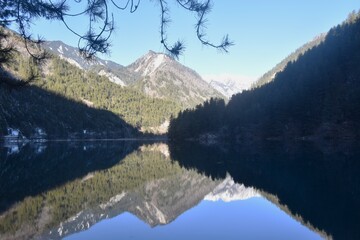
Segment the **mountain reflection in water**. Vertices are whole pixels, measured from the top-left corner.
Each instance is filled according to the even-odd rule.
[[[19,151],[9,153],[8,149],[1,150],[0,173],[0,185],[0,239],[60,239],[66,237],[70,239],[126,239],[131,235],[132,239],[200,239],[205,236],[209,239],[237,239],[241,237],[247,239],[265,238],[290,239],[311,239],[318,238],[359,239],[359,171],[359,151],[351,148],[333,152],[324,151],[309,144],[295,145],[284,145],[279,143],[251,145],[234,148],[198,146],[194,143],[171,145],[160,143],[143,145],[139,142],[93,142],[69,144],[49,144],[40,151],[34,146],[21,146]]]

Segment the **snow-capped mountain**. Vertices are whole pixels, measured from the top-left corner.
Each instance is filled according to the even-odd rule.
[[[211,201],[217,201],[221,200],[225,202],[228,202],[240,200],[244,200],[255,197],[261,197],[261,194],[255,189],[251,187],[246,187],[242,184],[235,183],[231,176],[227,176],[214,190],[205,196],[204,200]]]
[[[134,87],[139,89],[148,95],[161,98],[173,99],[182,103],[184,107],[192,107],[211,97],[218,97],[222,98],[225,97],[208,83],[202,79],[202,77],[193,70],[181,64],[172,58],[164,54],[150,51],[127,67],[128,70],[134,72],[140,76],[140,79],[134,83]]]
[[[98,205],[98,207],[91,209],[86,209],[80,212],[66,221],[61,223],[58,227],[45,233],[40,239],[60,239],[77,232],[85,230],[102,220],[112,218],[127,212],[131,213],[152,227],[167,224],[171,222],[183,213],[201,202],[206,194],[207,194],[219,184],[219,181],[214,181],[209,178],[194,171],[184,171],[183,173],[174,175],[147,183],[141,187],[132,191],[119,193],[104,203]]]
[[[122,86],[125,86],[134,81],[135,77],[133,73],[128,71],[125,67],[119,64],[112,61],[106,60],[96,57],[92,59],[88,60],[82,57],[78,49],[74,47],[67,45],[60,41],[48,41],[43,43],[43,47],[52,53],[56,55],[79,68],[85,70],[92,70],[96,72],[100,75],[108,77],[110,81],[111,81]]]
[[[190,68],[186,67],[167,55],[150,51],[130,65],[126,67],[111,61],[105,60],[95,57],[91,60],[87,60],[82,57],[77,48],[67,45],[60,41],[50,41],[44,43],[45,49],[83,70],[96,72],[100,75],[105,76],[111,81],[122,86],[136,89],[151,97],[167,99],[182,103],[182,107],[193,107],[212,97],[224,98],[223,94],[216,90],[208,83],[202,79],[200,75]]]
[[[212,87],[228,98],[231,98],[231,96],[237,93],[239,93],[250,88],[252,83],[254,82],[254,79],[250,77],[233,76],[229,75],[206,75],[208,76],[204,76],[204,80],[208,82]]]
[[[95,224],[105,219],[112,218],[127,212],[131,213],[152,227],[170,223],[187,210],[199,204],[202,200],[211,201],[216,201],[221,200],[225,202],[240,200],[245,200],[254,197],[262,197],[256,189],[235,183],[231,176],[227,176],[224,180],[214,180],[195,171],[188,170],[181,173],[147,183],[138,189],[133,191],[120,193],[111,198],[106,202],[93,209],[87,209],[81,212],[62,223],[56,228],[44,235],[45,238],[58,239],[71,234],[88,229]]]

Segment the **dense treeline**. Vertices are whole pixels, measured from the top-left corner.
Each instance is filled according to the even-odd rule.
[[[125,121],[134,126],[147,128],[160,125],[172,115],[177,113],[181,108],[175,103],[167,100],[151,98],[146,96],[140,92],[128,88],[124,88],[111,82],[105,76],[100,76],[94,72],[87,73],[58,58],[54,58],[49,70],[51,74],[41,83],[42,87],[48,90],[62,94],[69,98],[88,102],[96,108],[108,110],[123,117]]]
[[[20,53],[14,54],[12,62],[8,64],[8,71],[20,77],[25,78],[32,73],[39,75],[39,79],[35,81],[29,86],[18,89],[8,89],[5,84],[0,85],[0,136],[5,135],[7,127],[19,128],[26,136],[30,136],[36,127],[40,127],[53,136],[62,137],[80,133],[84,130],[95,132],[100,136],[109,136],[109,131],[116,137],[134,136],[134,129],[147,131],[154,127],[159,126],[180,110],[179,105],[169,100],[151,98],[138,91],[122,87],[109,81],[109,79],[94,72],[86,72],[53,55],[41,69],[30,60]],[[21,40],[13,38],[17,41]]]
[[[187,109],[179,113],[176,119],[172,118],[169,125],[168,135],[170,139],[185,139],[194,137],[202,134],[216,131],[225,121],[225,101],[222,99],[210,98],[212,99],[206,101],[202,104],[198,105],[193,109]]]
[[[0,136],[7,134],[7,127],[18,128],[27,137],[32,137],[35,133],[35,128],[40,128],[44,130],[49,138],[87,138],[91,137],[112,138],[133,137],[139,135],[136,128],[128,124],[120,117],[112,112],[100,109],[89,107],[80,102],[68,99],[58,94],[50,92],[35,86],[29,86],[19,89],[13,90],[2,85],[0,88]],[[86,134],[83,133],[86,129]]]
[[[251,88],[256,88],[261,86],[273,80],[277,73],[282,71],[286,66],[289,62],[293,62],[297,60],[299,56],[303,55],[305,52],[320,44],[320,43],[324,41],[326,34],[321,34],[315,38],[311,41],[308,42],[296,50],[279,63],[273,68],[260,77],[257,81],[252,84]]]
[[[330,30],[327,35],[325,40],[317,46],[306,52],[294,62],[290,62],[283,71],[278,73],[273,81],[261,87],[246,91],[232,97],[227,106],[219,107],[210,112],[211,104],[205,104],[193,110],[180,113],[177,119],[172,119],[169,134],[172,139],[195,138],[210,132],[233,139],[250,138],[293,138],[313,136],[319,136],[327,138],[355,138],[360,136],[359,124],[360,120],[360,13],[352,13],[344,23]],[[216,127],[207,128],[205,124],[220,115],[224,115]],[[209,114],[199,114],[205,111]]]

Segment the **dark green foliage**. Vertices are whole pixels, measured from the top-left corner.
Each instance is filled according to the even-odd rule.
[[[177,162],[173,162],[159,151],[154,151],[152,146],[143,146],[139,149],[132,151],[140,142],[118,142],[86,143],[82,142],[77,145],[58,144],[50,145],[42,154],[36,155],[29,146],[19,154],[7,156],[7,161],[0,162],[3,170],[0,180],[9,184],[0,187],[0,193],[7,194],[6,198],[2,198],[0,208],[3,217],[0,220],[0,238],[37,226],[37,222],[41,217],[41,213],[47,208],[49,216],[43,229],[36,229],[37,232],[46,232],[79,213],[88,209],[98,209],[100,204],[108,203],[112,197],[129,192],[149,182],[177,174],[183,171]],[[14,200],[19,200],[14,206]],[[19,176],[13,180],[14,175]],[[47,181],[40,180],[47,179]]]
[[[322,34],[317,37],[311,41],[305,44],[296,50],[279,63],[273,68],[262,76],[254,83],[253,83],[251,87],[254,88],[260,87],[263,85],[268,83],[273,80],[277,73],[281,72],[286,66],[289,63],[294,62],[301,56],[306,52],[314,47],[318,46],[321,43],[325,40],[326,36],[326,34]]]
[[[171,119],[171,122],[168,133],[169,138],[174,139],[185,139],[195,137],[205,133],[217,132],[219,126],[224,122],[225,104],[224,99],[217,99],[211,98],[210,100],[206,101],[201,105],[197,105],[195,109],[188,109],[183,111],[179,113],[178,117]]]
[[[15,53],[13,61],[9,66],[10,70],[25,78],[31,71],[44,76],[40,80],[33,82],[31,86],[15,90],[8,89],[6,85],[0,85],[0,120],[1,126],[0,135],[5,135],[7,127],[19,128],[26,136],[30,136],[35,127],[40,127],[45,129],[47,133],[53,136],[62,137],[80,133],[85,129],[96,132],[104,137],[111,133],[113,137],[119,137],[134,136],[136,128],[149,131],[151,127],[159,126],[165,121],[180,110],[178,104],[167,100],[151,98],[137,91],[128,88],[124,88],[93,72],[88,73],[73,66],[60,58],[54,57],[40,70],[31,60]]]
[[[323,42],[305,53],[294,62],[289,62],[283,71],[278,73],[273,81],[260,87],[233,96],[226,107],[224,121],[211,131],[219,131],[224,128],[229,130],[227,136],[233,139],[249,138],[296,138],[308,136],[318,136],[328,138],[355,138],[360,137],[360,33],[360,26],[359,13],[348,21],[330,30]],[[193,130],[196,122],[205,123],[215,115],[208,115],[200,117],[197,110],[179,115],[178,119],[172,121],[169,134],[172,138],[199,137],[199,132]],[[183,135],[176,135],[179,131]]]
[[[0,135],[5,135],[7,126],[20,129],[25,136],[30,137],[34,132],[35,128],[39,127],[45,130],[49,138],[56,138],[73,137],[77,138],[84,137],[111,137],[113,138],[132,137],[137,135],[137,130],[115,114],[105,110],[88,107],[82,103],[66,98],[58,94],[46,91],[36,86],[28,86],[24,88],[12,90],[0,85],[0,122],[1,124]],[[82,136],[83,130],[87,130],[94,133],[94,135]]]
[[[41,83],[37,83],[46,89],[61,94],[69,98],[79,101],[88,101],[93,103],[93,107],[108,110],[122,117],[128,123],[135,127],[142,127],[146,129],[160,125],[173,114],[176,114],[181,108],[173,102],[165,100],[152,98],[148,97],[137,91],[122,87],[116,84],[111,82],[105,77],[100,76],[94,72],[87,73],[58,58],[54,58],[49,70],[51,74]]]

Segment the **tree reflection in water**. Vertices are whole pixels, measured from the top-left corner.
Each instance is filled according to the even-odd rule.
[[[230,193],[232,199],[244,199],[256,196],[264,197],[304,225],[326,238],[343,239],[359,239],[359,221],[360,213],[358,205],[360,192],[359,147],[346,145],[338,151],[339,145],[319,148],[309,143],[287,144],[276,142],[259,143],[234,147],[221,146],[213,147],[198,145],[194,143],[174,144],[148,144],[142,145],[138,142],[109,142],[95,143],[56,144],[39,148],[35,146],[21,146],[18,152],[8,153],[5,148],[1,153],[0,172],[0,188],[1,201],[0,238],[16,239],[45,238],[57,239],[88,228],[101,220],[129,212],[153,227],[170,223],[183,213],[205,199],[227,201]]]
[[[200,172],[213,178],[224,178],[228,172],[236,182],[254,187],[272,196],[276,196],[275,202],[279,202],[284,209],[304,222],[308,222],[316,228],[324,231],[335,239],[360,239],[360,160],[360,149],[357,144],[349,143],[327,143],[315,144],[304,142],[293,143],[273,142],[264,142],[260,143],[232,147],[220,146],[214,147],[197,145],[193,143],[175,144],[170,145],[171,158],[177,161],[185,168],[195,168]]]

